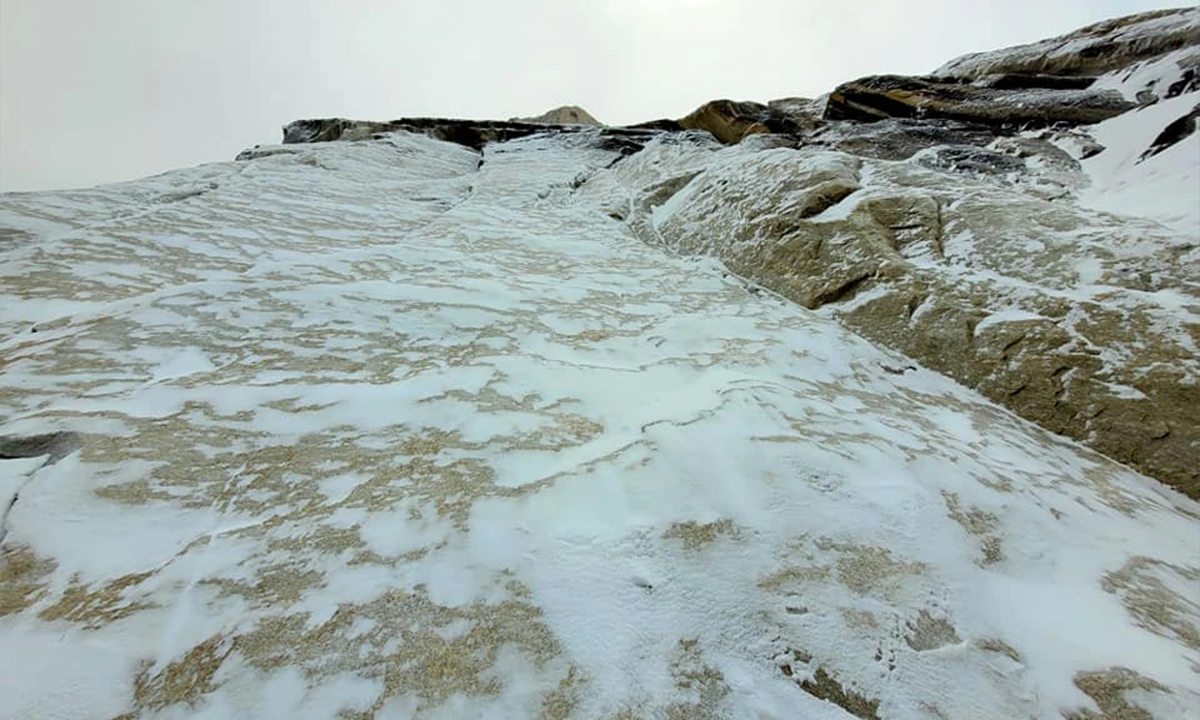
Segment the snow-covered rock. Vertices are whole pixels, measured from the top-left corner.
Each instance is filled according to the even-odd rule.
[[[620,172],[633,174],[640,163],[677,164],[677,176],[686,182],[668,199],[650,182],[635,206],[654,218],[647,240],[676,252],[717,256],[733,271],[810,308],[825,308],[853,329],[959,380],[1050,429],[1072,436],[1193,493],[1200,491],[1200,358],[1196,346],[1199,309],[1194,300],[1200,282],[1197,232],[1084,208],[1076,199],[1080,187],[1095,187],[1075,160],[1049,142],[1032,137],[998,140],[989,150],[968,146],[935,146],[902,163],[861,158],[845,153],[789,149],[711,151],[702,164],[689,156],[675,160],[671,151],[635,155]],[[1156,204],[1179,213],[1195,212],[1186,171],[1165,174]],[[1151,160],[1160,167],[1196,161],[1195,146],[1188,142]],[[1108,198],[1119,191],[1087,190],[1086,197]]]
[[[978,79],[991,75],[1081,77],[1094,77],[1122,70],[1139,63],[1151,61],[1183,48],[1195,47],[1200,41],[1200,12],[1193,6],[1159,10],[1102,21],[1065,35],[1011,48],[970,54],[950,61],[935,71],[936,76]]]
[[[1001,135],[948,121],[825,124],[788,135],[753,133],[730,145],[676,123],[629,129],[445,120],[304,121],[288,125],[285,145],[249,149],[238,159],[91,190],[0,195],[0,718],[915,718],[1196,717],[1200,701],[1200,504],[1095,451],[1016,416],[983,395],[1030,415],[1020,399],[1050,391],[1063,418],[1086,417],[1084,441],[1113,455],[1103,424],[1136,406],[1169,426],[1154,449],[1197,431],[1183,397],[1196,386],[1196,220],[1178,207],[1196,158],[1195,134],[1142,160],[1140,154],[1188,98],[1164,98],[1091,127]],[[814,118],[805,100],[752,108]],[[1151,72],[1104,79],[1122,96]],[[1123,179],[1157,183],[1154,203]]]

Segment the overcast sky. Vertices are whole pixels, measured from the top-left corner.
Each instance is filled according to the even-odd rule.
[[[1109,17],[1186,3],[1117,0],[402,0],[0,0],[0,191],[74,187],[130,179],[203,162],[229,160],[245,146],[279,142],[281,124],[303,117],[332,116],[375,119],[430,115],[498,119],[539,113],[562,104],[580,104],[603,122],[618,124],[683,115],[705,101],[721,97],[764,101],[779,97],[820,95],[841,82],[872,73],[924,73],[959,54],[1036,40]]]

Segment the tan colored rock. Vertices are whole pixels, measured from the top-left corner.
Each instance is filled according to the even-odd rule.
[[[778,108],[751,102],[739,102],[724,99],[708,102],[677,122],[683,129],[707,131],[724,144],[736,144],[749,135],[773,133],[787,133],[798,134],[811,129],[815,122],[814,118],[800,114],[794,114]]]
[[[1200,327],[1181,320],[1178,304],[1187,302],[1199,281],[1193,248],[1161,227],[1090,213],[1069,203],[1053,202],[984,175],[947,176],[946,171],[926,169],[917,161],[884,164],[839,153],[779,149],[737,156],[695,176],[670,200],[675,211],[656,225],[653,240],[682,253],[716,255],[733,271],[811,309],[824,308],[853,330],[950,376],[1042,426],[1081,441],[1194,497],[1200,494],[1200,362],[1193,349],[1200,341]],[[660,192],[639,207],[642,213],[665,201]],[[1032,142],[1019,151],[1036,152]]]
[[[534,117],[512,118],[512,122],[520,122],[557,125],[564,124],[591,125],[599,126],[603,124],[581,107],[569,105],[556,108]]]
[[[1112,89],[1045,87],[984,87],[934,79],[886,75],[869,77],[842,84],[829,95],[823,117],[828,120],[848,120],[871,121],[889,118],[932,118],[962,121],[997,127],[1022,126],[1080,125],[1096,123],[1116,116],[1136,106]]]

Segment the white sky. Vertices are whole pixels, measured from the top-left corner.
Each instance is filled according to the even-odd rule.
[[[562,104],[580,104],[605,123],[620,124],[685,114],[703,102],[720,97],[764,101],[781,96],[817,96],[841,82],[874,73],[924,74],[957,55],[1055,36],[1099,19],[1173,5],[1135,0],[595,0],[355,0],[0,0],[0,191],[74,187],[130,179],[175,168],[231,158],[246,146],[279,142],[281,125],[296,118],[333,116],[378,119],[428,115],[498,119],[539,113]]]

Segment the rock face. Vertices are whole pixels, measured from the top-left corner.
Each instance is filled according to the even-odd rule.
[[[870,121],[887,118],[941,118],[1004,128],[1044,127],[1058,124],[1076,125],[1097,123],[1123,113],[1136,105],[1114,90],[1090,90],[1085,87],[1066,87],[1056,78],[1020,76],[1020,82],[993,84],[987,81],[979,85],[897,76],[876,76],[840,85],[829,97],[824,118],[832,120],[855,120]]]
[[[677,175],[645,188],[632,179],[634,202],[611,210],[645,240],[676,252],[713,255],[736,272],[811,309],[824,308],[857,332],[946,374],[1042,426],[1089,445],[1195,497],[1200,496],[1200,337],[1196,322],[1200,228],[1193,221],[1171,226],[1102,214],[1079,203],[1095,180],[1081,163],[1123,167],[1156,163],[1171,172],[1194,165],[1196,66],[1200,53],[1200,11],[1193,8],[1143,14],[1101,23],[1060,38],[953,60],[928,78],[878,76],[846,83],[822,99],[788,98],[765,104],[717,99],[681,119],[604,130],[625,156],[638,153],[655,134],[700,133],[743,151],[698,161],[690,154],[643,153]],[[285,128],[284,143],[363,139],[402,129],[472,147],[547,132],[576,133],[581,125],[540,125],[572,114],[551,112],[534,123],[412,119],[378,123],[341,120],[300,121]],[[1106,150],[1088,130],[1146,115],[1135,151]],[[1176,203],[1193,204],[1185,190]],[[1155,160],[1173,147],[1170,160]]]
[[[1168,124],[1145,151],[1139,156],[1139,160],[1144,160],[1157,154],[1185,140],[1196,132],[1198,123],[1200,119],[1200,102],[1189,111],[1189,112]]]
[[[678,252],[714,254],[735,272],[810,308],[826,308],[850,328],[955,378],[1047,428],[1084,441],[1112,457],[1138,467],[1193,495],[1200,491],[1196,471],[1200,441],[1200,395],[1193,315],[1179,315],[1177,303],[1188,304],[1199,282],[1197,243],[1151,226],[1104,218],[1043,196],[1005,177],[1028,173],[1025,163],[1070,165],[1074,161],[1043,140],[1012,149],[1001,144],[990,150],[941,146],[899,165],[839,153],[778,150],[736,157],[707,168],[671,199],[672,213],[660,213],[652,239]]]
[[[418,132],[434,138],[478,149],[490,142],[501,142],[527,136],[542,131],[543,125],[531,122],[499,121],[470,121],[451,119],[423,118],[402,119],[384,122],[351,120],[340,118],[297,120],[283,127],[283,143],[288,144],[339,141],[354,141],[367,140],[386,133],[398,131]]]
[[[1191,84],[1200,66],[1200,24],[1194,7],[1147,13],[1100,23],[1058,38],[1004,50],[969,55],[946,64],[929,77],[876,76],[845,83],[830,94],[825,114],[826,119],[871,121],[886,118],[940,118],[976,123],[1002,129],[1095,124],[1127,111],[1137,103],[1154,102],[1155,93],[1127,98],[1110,87],[1093,87],[1097,77],[1150,63],[1174,52],[1183,70],[1175,95]]]
[[[1182,49],[1193,48],[1200,43],[1200,22],[1197,18],[1196,8],[1192,6],[1150,12],[1099,22],[1063,36],[998,51],[973,53],[950,61],[934,72],[936,76],[977,80],[991,76],[1038,76],[1095,78],[1100,75],[1120,71]]]
[[[718,100],[707,103],[680,120],[679,125],[684,129],[707,131],[723,143],[731,144],[739,142],[749,135],[771,133],[797,134],[813,128],[815,123],[799,114],[793,114],[778,108],[751,102],[737,102],[729,100]]]
[[[284,145],[337,141],[381,140],[388,133],[400,131],[422,134],[432,138],[479,150],[489,143],[513,140],[545,132],[548,126],[538,122],[499,121],[478,121],[454,119],[411,118],[388,121],[365,121],[340,118],[296,120],[283,128]],[[650,129],[627,128],[602,128],[601,134],[615,143],[634,142],[652,137],[654,133]],[[286,151],[276,147],[266,149],[256,148],[245,150],[237,156],[239,160],[251,159],[262,154],[273,154]],[[573,124],[551,126],[558,132],[567,133],[579,132],[587,127]]]
[[[598,126],[602,124],[584,109],[577,106],[561,106],[535,117],[525,118],[513,118],[514,121],[519,122],[554,125],[583,125]]]
[[[732,159],[688,178],[669,215],[660,211],[649,239],[681,252],[714,254],[733,270],[810,308],[827,308],[848,326],[968,385],[1050,430],[1069,435],[1195,496],[1200,495],[1200,408],[1196,318],[1200,232],[1193,224],[1164,227],[1101,216],[1070,201],[1092,182],[1080,163],[1105,151],[1089,134],[1065,129],[1110,121],[1148,103],[1171,102],[1178,115],[1140,141],[1145,144],[1121,162],[1137,165],[1192,136],[1196,124],[1194,68],[1200,47],[1195,8],[1140,15],[1099,24],[1056,40],[954,60],[929,78],[875,77],[844,84],[825,99],[821,121],[787,129],[801,150]],[[680,124],[708,131],[724,144],[769,131],[763,106],[720,102],[703,107]],[[814,104],[795,99],[769,109],[804,114]],[[1194,143],[1176,153],[1174,166],[1195,166]],[[646,213],[666,198],[655,188],[642,203]],[[1176,202],[1195,203],[1185,188]]]
[[[480,717],[578,720],[631,718],[1017,718],[1194,718],[1200,665],[1200,504],[1146,476],[1200,497],[1200,142],[1189,10],[1121,19],[1038,45],[1052,61],[1030,64],[1028,47],[973,56],[900,92],[868,79],[857,111],[836,96],[709,104],[685,118],[611,129],[569,122],[315,119],[286,125],[283,145],[247,149],[234,160],[95,189],[0,195],[0,647],[11,661],[0,674],[0,717]],[[1000,105],[1032,91],[1055,112],[1098,97],[1108,110],[1058,121],[1001,122]]]

